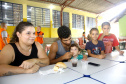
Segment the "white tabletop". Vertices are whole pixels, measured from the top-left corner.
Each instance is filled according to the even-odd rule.
[[[77,67],[72,67],[72,63],[69,63],[68,61],[67,66],[71,69],[77,71],[79,73],[85,74],[86,75],[90,75],[99,71],[106,69],[115,65],[119,63],[117,62],[112,61],[108,60],[100,59],[90,57],[89,59],[88,57],[88,61],[91,62],[96,63],[101,65],[97,67],[97,66],[88,65],[88,68],[86,69],[82,69],[82,67],[81,60],[78,61],[78,63]]]
[[[117,51],[115,51],[109,54],[105,54],[107,55],[105,59],[114,61],[119,62],[125,61],[126,59],[126,50],[124,50],[124,54],[123,55],[119,55],[119,52]]]
[[[70,62],[65,62],[65,63],[68,67],[68,68],[63,70],[66,72],[60,74],[60,73],[45,75],[40,75],[40,73],[39,72],[32,74],[23,74],[8,76],[0,77],[0,84],[61,84],[66,83],[70,82],[71,83],[69,84],[85,84],[83,83],[90,84],[97,84],[101,83],[97,81],[90,78],[83,77],[83,73],[85,75],[90,75],[91,77],[96,79],[102,82],[109,84],[126,84],[125,78],[126,80],[126,63],[120,63],[115,61],[125,61],[125,59],[124,59],[126,55],[124,53],[124,56],[120,56],[116,53],[114,51],[114,55],[112,52],[112,57],[109,57],[111,55],[106,55],[108,56],[104,59],[101,59],[93,58],[92,57],[88,58],[88,61],[91,62],[93,62],[101,65],[97,67],[95,66],[88,65],[88,68],[86,69],[82,69],[81,61],[82,60],[78,61],[77,67],[72,67],[72,63]],[[45,70],[53,69],[54,65],[50,65],[45,67],[40,68],[40,71],[47,71]],[[76,81],[73,81],[74,79]]]
[[[92,75],[90,76],[101,81],[107,84],[126,84],[126,63],[120,63],[116,65],[107,69]]]
[[[0,84],[62,84],[72,80],[83,76],[83,74],[81,74],[69,69],[64,69],[65,72],[64,72],[60,74],[60,73],[45,75],[40,75],[39,72],[32,74],[23,74],[8,76],[0,77]],[[53,65],[49,65],[51,66],[47,66],[40,69],[41,70],[43,71],[51,69],[55,66]]]

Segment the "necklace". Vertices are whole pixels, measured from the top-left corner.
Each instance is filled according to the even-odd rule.
[[[19,43],[18,43],[21,50],[23,50],[27,51],[28,50],[23,49],[20,45]],[[28,51],[30,52],[31,52],[31,48],[30,47]]]

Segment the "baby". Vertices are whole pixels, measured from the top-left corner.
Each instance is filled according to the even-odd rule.
[[[77,58],[79,61],[80,59],[87,60],[87,56],[86,55],[82,55],[80,54],[81,50],[79,46],[76,44],[72,44],[70,47],[70,52],[74,53],[73,54],[73,57],[70,59]]]

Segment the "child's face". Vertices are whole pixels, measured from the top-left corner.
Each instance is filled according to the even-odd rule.
[[[77,47],[71,47],[70,52],[74,53],[73,54],[73,56],[78,56],[76,55],[80,54],[80,52]]]
[[[99,35],[98,31],[97,30],[93,30],[93,32],[92,30],[90,35],[92,39],[93,40],[97,40],[97,39]]]
[[[110,30],[110,26],[108,25],[104,25],[102,29],[103,33],[105,33],[105,35],[108,35]]]

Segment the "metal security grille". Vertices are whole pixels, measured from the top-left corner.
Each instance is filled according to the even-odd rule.
[[[2,2],[0,2],[0,23],[1,23],[3,19],[2,16]]]
[[[75,14],[72,14],[72,28],[75,29],[84,29],[84,16]]]
[[[61,19],[60,15],[60,11],[54,10],[53,11],[53,28],[59,28],[61,25],[61,20],[59,19]],[[63,25],[67,26],[68,28],[69,26],[69,13],[65,12],[63,12]]]
[[[48,9],[43,8],[42,11],[42,26],[45,27],[50,27],[50,10]]]
[[[69,26],[69,13],[65,12],[63,12],[63,25],[67,26],[68,28]]]
[[[13,15],[14,21],[14,26],[15,26],[21,21],[23,21],[23,12],[22,5],[13,4],[13,13],[14,17]]]
[[[35,26],[36,26],[35,23],[35,8],[30,6],[27,6],[27,21],[30,22]]]
[[[53,28],[59,28],[61,26],[60,15],[60,11],[54,10],[53,11]]]
[[[8,26],[16,26],[19,22],[23,20],[23,14],[22,5],[18,4],[11,3],[5,2],[0,1],[0,24],[2,22],[6,22]]]
[[[86,28],[90,29],[94,27],[96,27],[96,23],[95,18],[89,17],[86,18],[87,22],[86,20],[86,26],[87,24]]]
[[[48,27],[49,29],[50,25],[50,9],[43,8],[33,7],[31,6],[27,6],[27,21],[31,22],[34,26]]]

